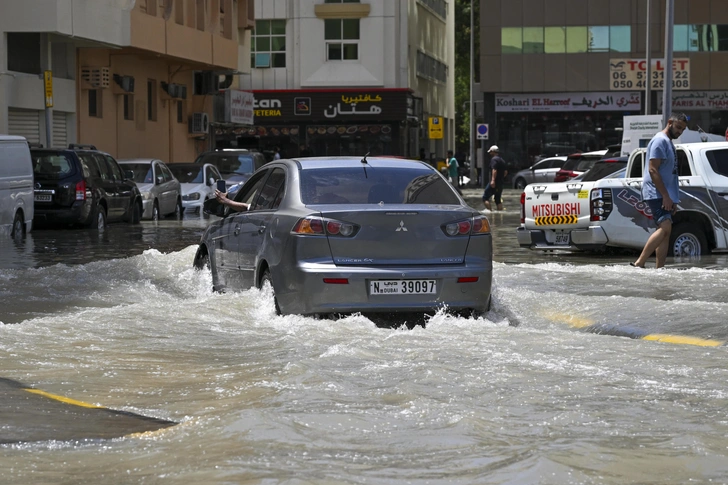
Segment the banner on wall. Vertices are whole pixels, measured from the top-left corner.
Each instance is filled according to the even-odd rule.
[[[672,109],[680,111],[699,111],[722,110],[728,110],[728,91],[691,91],[689,92],[673,93],[672,98]],[[662,111],[662,106],[663,100],[661,96],[658,99],[658,109]]]
[[[641,111],[641,96],[639,92],[614,93],[610,92],[576,92],[571,93],[523,94],[496,94],[495,104],[496,112],[568,112],[591,111]]]

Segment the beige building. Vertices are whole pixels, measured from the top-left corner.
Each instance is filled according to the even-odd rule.
[[[621,142],[622,116],[644,114],[646,105],[647,78],[646,47],[648,18],[645,0],[481,0],[480,75],[486,122],[490,124],[492,140],[499,145],[512,165],[527,166],[538,156],[603,148]],[[674,30],[673,107],[684,111],[690,116],[690,126],[723,135],[728,127],[728,3],[724,0],[675,0]],[[664,73],[665,1],[653,0],[649,21],[651,58],[650,113],[660,113],[662,102]]]

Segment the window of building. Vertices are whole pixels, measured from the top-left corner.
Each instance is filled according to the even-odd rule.
[[[609,26],[610,36],[609,48],[611,52],[631,52],[631,26],[626,25],[624,26]]]
[[[534,53],[544,53],[544,27],[523,27],[523,54]]]
[[[566,53],[583,53],[587,52],[588,46],[588,36],[587,27],[583,26],[577,26],[573,27],[566,27]]]
[[[102,91],[94,89],[92,90],[88,90],[88,111],[89,117],[95,117],[102,118]]]
[[[182,100],[177,100],[176,105],[177,122],[180,123],[184,123],[184,118],[185,110],[184,101]]]
[[[609,43],[610,39],[608,26],[592,26],[588,28],[588,52],[609,52]]]
[[[501,36],[502,52],[504,54],[521,54],[523,50],[522,29],[518,27],[508,27],[506,28],[502,28]]]
[[[673,49],[678,52],[723,51],[728,51],[728,25],[699,25],[675,25],[674,30]]]
[[[357,60],[360,34],[360,28],[359,19],[325,19],[325,38],[327,46],[327,60]]]
[[[123,112],[124,120],[134,120],[134,110],[133,95],[129,94],[125,94],[123,97]]]
[[[325,0],[324,4],[325,3],[360,3],[360,0]]]
[[[251,66],[255,68],[286,68],[286,20],[256,20],[256,24],[252,33],[251,44]]]
[[[157,90],[156,88],[157,84],[156,80],[150,79],[147,82],[147,120],[152,121],[157,121]]]
[[[40,33],[12,33],[7,33],[8,70],[13,71],[31,74],[41,74]]]
[[[420,3],[425,5],[435,12],[438,15],[444,19],[448,18],[447,17],[447,3],[443,0],[418,0]]]
[[[544,30],[544,53],[566,53],[566,27],[546,27]]]
[[[426,78],[444,83],[447,82],[447,65],[421,51],[417,51],[417,75]]]

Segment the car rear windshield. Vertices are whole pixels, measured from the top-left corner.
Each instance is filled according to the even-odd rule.
[[[58,179],[65,178],[75,172],[73,161],[65,153],[42,152],[31,152],[34,174],[36,178],[45,179]]]
[[[627,161],[614,161],[612,162],[596,162],[592,168],[587,172],[584,175],[581,179],[583,181],[594,181],[599,180],[621,169],[626,167]]]
[[[362,167],[338,168],[322,168],[301,170],[301,185],[302,203],[307,204],[399,204],[436,204],[459,205],[460,201],[449,184],[438,174],[425,168],[408,168],[382,167],[366,169]]]
[[[244,175],[250,175],[263,165],[262,161],[257,161],[255,156],[248,154],[209,154],[202,157],[195,162],[200,164],[209,163],[215,165],[223,176],[235,174]]]
[[[125,163],[121,166],[125,170],[131,170],[133,173],[133,180],[137,183],[144,184],[148,184],[153,183],[153,172],[152,165],[147,163]]]
[[[584,171],[588,170],[592,166],[595,161],[599,160],[604,156],[600,155],[582,155],[580,154],[578,155],[569,156],[562,166],[562,170],[575,171]]]
[[[203,183],[203,166],[188,167],[190,166],[182,167],[176,167],[172,163],[169,167],[173,174],[179,181],[181,183]]]

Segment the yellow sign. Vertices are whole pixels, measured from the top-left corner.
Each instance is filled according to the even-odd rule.
[[[645,59],[610,59],[610,90],[629,90],[642,89],[646,88],[647,72],[647,64]],[[673,62],[672,69],[673,73],[672,84],[672,90],[690,90],[690,58],[675,58]],[[665,71],[667,66],[664,59],[651,59],[651,89],[658,90],[664,90]]]
[[[578,224],[578,215],[566,215],[564,216],[541,216],[535,218],[535,225],[539,226],[548,225],[563,225]]]
[[[45,100],[45,107],[49,108],[53,107],[53,88],[52,75],[52,71],[46,70],[44,73]]]
[[[443,121],[443,117],[428,117],[429,139],[444,139]]]

